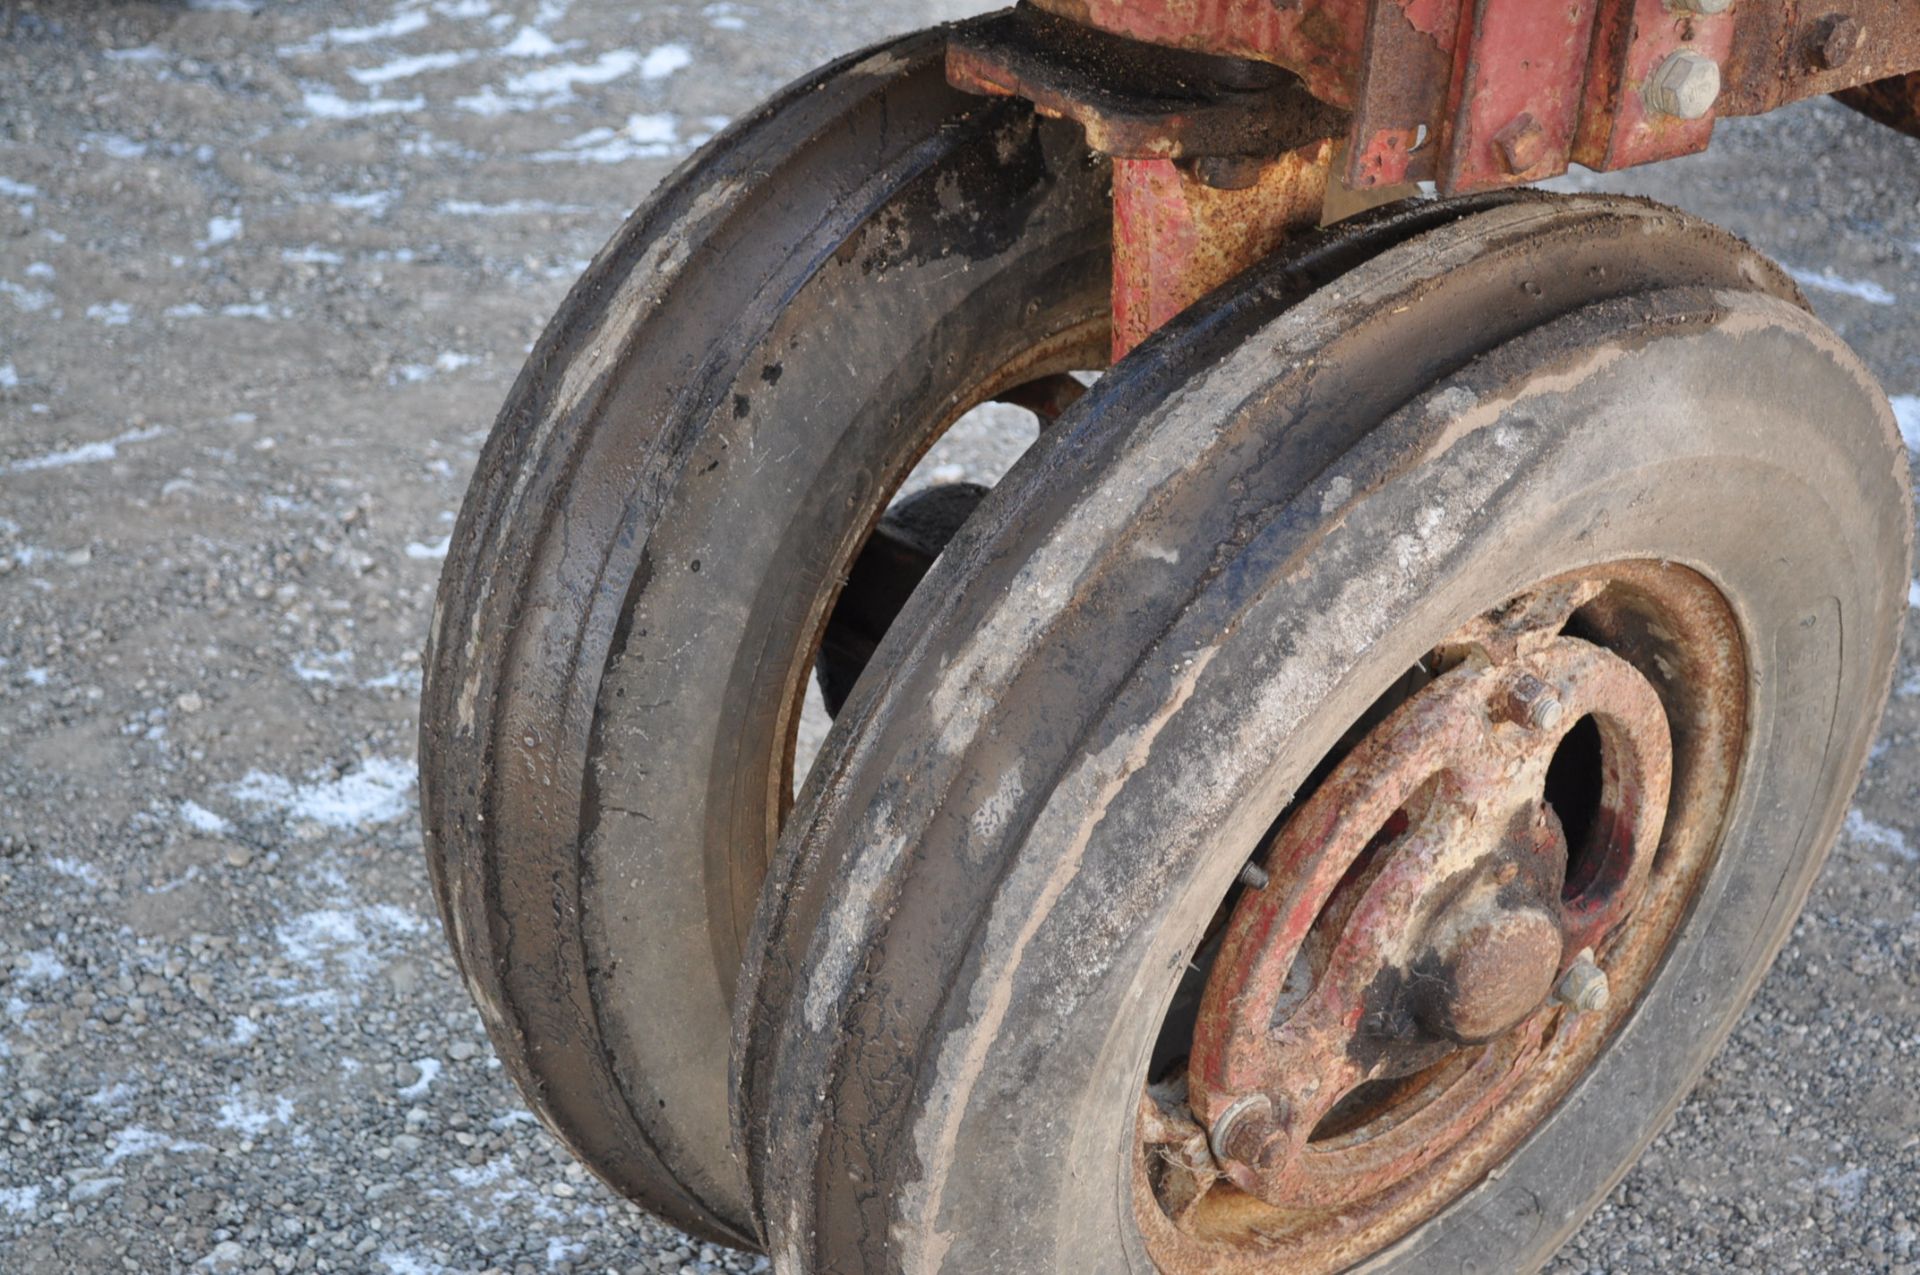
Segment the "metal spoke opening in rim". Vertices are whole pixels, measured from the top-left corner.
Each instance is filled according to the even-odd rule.
[[[1136,1118],[1135,1213],[1153,1259],[1166,1270],[1338,1269],[1411,1230],[1498,1163],[1592,1064],[1645,990],[1714,851],[1745,734],[1745,659],[1733,616],[1702,576],[1671,564],[1627,562],[1552,578],[1483,613],[1448,636],[1359,723],[1275,826],[1217,916],[1166,1026]]]

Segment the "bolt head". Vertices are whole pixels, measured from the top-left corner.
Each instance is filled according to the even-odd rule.
[[[1667,0],[1669,8],[1676,11],[1709,16],[1723,13],[1732,6],[1732,0]]]
[[[1843,67],[1850,61],[1863,42],[1864,27],[1851,15],[1835,14],[1823,18],[1816,26],[1811,47],[1811,59],[1816,69],[1833,70]]]
[[[1263,867],[1253,863],[1247,863],[1242,868],[1239,874],[1239,881],[1248,888],[1255,890],[1263,890],[1270,884],[1270,876]]]
[[[1657,113],[1687,120],[1699,120],[1709,115],[1720,93],[1721,75],[1718,65],[1710,59],[1692,51],[1683,50],[1671,54],[1648,79],[1644,91],[1648,108]]]
[[[1508,173],[1517,176],[1526,176],[1547,158],[1548,140],[1543,126],[1529,113],[1523,112],[1495,135],[1492,142]]]
[[[1610,999],[1610,990],[1607,975],[1593,960],[1590,954],[1583,952],[1563,977],[1555,990],[1555,999],[1577,1013],[1597,1012],[1606,1009]]]

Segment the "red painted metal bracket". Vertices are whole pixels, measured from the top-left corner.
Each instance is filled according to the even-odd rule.
[[[1774,0],[1199,0],[1031,0],[1032,6],[1113,34],[1176,48],[1272,62],[1293,71],[1316,98],[1353,110],[1345,183],[1357,190],[1431,179],[1447,194],[1532,182],[1561,173],[1572,162],[1609,170],[1699,151],[1708,145],[1716,118],[1764,112],[1805,97],[1843,91],[1920,70],[1920,7],[1911,0]]]

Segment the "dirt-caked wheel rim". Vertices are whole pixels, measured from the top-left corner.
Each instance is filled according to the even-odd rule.
[[[1167,1022],[1141,1097],[1134,1174],[1135,1215],[1152,1258],[1166,1271],[1331,1270],[1415,1227],[1500,1162],[1594,1062],[1651,981],[1718,843],[1745,736],[1747,661],[1733,613],[1706,578],[1680,566],[1625,561],[1554,577],[1501,602],[1435,646],[1354,728],[1282,815],[1200,943],[1194,971]]]

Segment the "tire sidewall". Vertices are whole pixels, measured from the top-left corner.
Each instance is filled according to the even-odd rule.
[[[1311,534],[1281,515],[1147,655],[1090,736],[1084,757],[1055,785],[1011,856],[978,949],[942,1019],[907,1136],[935,1173],[900,1190],[894,1236],[903,1269],[1152,1270],[1130,1214],[1131,1121],[1157,1017],[1200,929],[1273,816],[1343,729],[1441,634],[1543,576],[1629,558],[1689,565],[1720,588],[1741,623],[1752,677],[1748,750],[1719,853],[1659,978],[1591,1072],[1496,1175],[1374,1262],[1374,1269],[1523,1269],[1544,1261],[1632,1161],[1728,1033],[1791,923],[1841,819],[1878,716],[1838,710],[1885,699],[1909,554],[1904,467],[1883,397],[1847,351],[1806,315],[1771,297],[1690,293],[1598,305],[1520,340],[1395,414],[1289,503],[1321,510]],[[1559,379],[1512,402],[1513,374],[1546,365]],[[1253,601],[1222,599],[1251,575],[1264,581]],[[1823,404],[1819,431],[1796,413],[1801,398]]]

